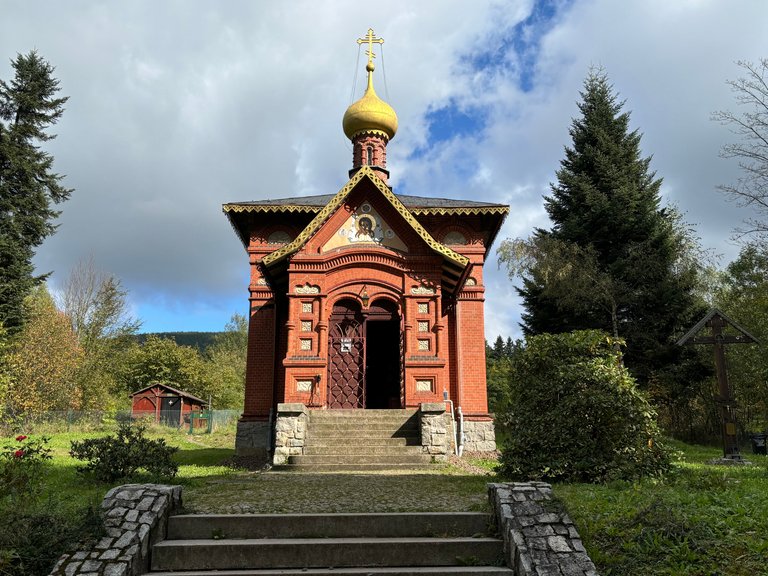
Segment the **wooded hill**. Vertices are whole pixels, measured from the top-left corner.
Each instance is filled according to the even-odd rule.
[[[213,344],[216,337],[223,332],[161,332],[159,333],[144,333],[133,335],[134,339],[140,344],[144,343],[148,337],[153,336],[164,339],[173,340],[178,346],[187,346],[195,348],[202,354]]]

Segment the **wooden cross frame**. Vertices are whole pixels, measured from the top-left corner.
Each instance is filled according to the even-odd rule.
[[[714,353],[719,392],[717,399],[720,408],[724,458],[734,460],[741,460],[736,429],[736,406],[728,379],[725,358],[725,352],[724,345],[729,344],[742,344],[760,343],[757,339],[718,309],[713,309],[676,343],[680,345],[693,344],[709,344],[714,345]],[[698,335],[701,330],[706,327],[711,328],[711,335]],[[729,326],[735,330],[737,334],[724,334],[723,329]]]

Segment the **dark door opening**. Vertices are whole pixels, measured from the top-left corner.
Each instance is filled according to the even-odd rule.
[[[160,423],[169,426],[178,427],[180,426],[181,406],[181,398],[177,396],[175,397],[162,397],[161,402]]]
[[[369,319],[366,323],[366,356],[365,409],[394,409],[401,408],[400,373],[400,321],[396,318],[389,320],[375,320]]]

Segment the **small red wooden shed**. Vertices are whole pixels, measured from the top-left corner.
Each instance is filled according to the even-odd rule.
[[[148,386],[131,394],[132,402],[132,410],[131,414],[133,418],[146,417],[152,417],[155,422],[177,427],[189,422],[189,414],[194,411],[199,412],[207,407],[207,402],[188,393],[174,388],[166,384],[160,383],[153,383]]]

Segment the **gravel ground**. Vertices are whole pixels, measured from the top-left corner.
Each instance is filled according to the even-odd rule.
[[[479,511],[487,509],[487,493],[486,484],[495,480],[487,469],[478,466],[465,459],[433,470],[404,472],[338,473],[319,473],[260,471],[243,471],[224,477],[215,477],[184,488],[184,508],[187,513],[310,513],[363,512],[444,511]]]

